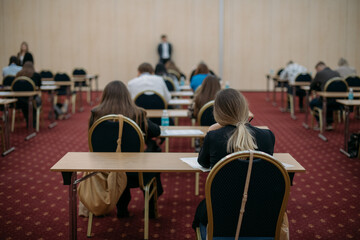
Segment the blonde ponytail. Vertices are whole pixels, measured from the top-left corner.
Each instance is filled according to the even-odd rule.
[[[232,135],[229,139],[227,145],[227,152],[230,153],[238,151],[251,150],[255,150],[257,147],[256,143],[254,138],[250,132],[247,128],[244,122],[240,122],[236,125],[236,129]]]

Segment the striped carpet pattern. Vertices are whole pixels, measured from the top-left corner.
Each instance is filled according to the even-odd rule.
[[[255,115],[252,125],[266,125],[274,132],[276,139],[275,152],[289,152],[306,168],[306,172],[295,175],[287,210],[290,223],[290,239],[360,239],[360,201],[359,191],[360,159],[349,159],[338,151],[343,145],[344,123],[339,124],[334,131],[326,132],[328,143],[317,137],[318,132],[302,128],[304,113],[297,113],[298,120],[292,120],[289,113],[283,113],[269,102],[265,102],[265,93],[246,92],[245,95],[249,101],[250,109]],[[73,115],[69,119],[58,121],[58,126],[52,129],[46,128],[49,122],[45,120],[38,135],[29,141],[24,141],[27,131],[22,117],[17,122],[15,131],[11,136],[11,142],[17,149],[7,156],[0,158],[0,239],[68,239],[68,187],[63,185],[60,173],[50,172],[50,168],[68,151],[88,151],[87,140],[87,128],[90,106],[85,106],[84,112]],[[194,187],[195,177],[193,173],[161,173],[165,193],[159,199],[159,219],[150,219],[150,239],[194,239],[195,235],[191,227],[193,216],[197,205],[204,197],[204,185],[207,174],[200,174],[200,196],[194,196]],[[117,219],[115,210],[107,216],[94,218],[92,239],[143,239],[143,195],[138,189],[132,189],[132,199],[129,206],[130,218]],[[193,152],[190,139],[175,138],[170,140],[170,152]],[[87,219],[78,216],[78,239],[86,239]],[[351,116],[350,126],[352,132],[360,130],[360,121]],[[44,100],[44,116],[48,116],[49,104]],[[182,119],[180,124],[190,124],[189,119]]]

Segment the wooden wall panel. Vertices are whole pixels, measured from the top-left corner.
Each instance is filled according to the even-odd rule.
[[[109,0],[105,1],[93,0],[1,0],[0,5],[0,67],[7,65],[9,56],[17,53],[21,42],[27,41],[34,56],[36,70],[49,69],[55,72],[61,71],[70,73],[75,67],[84,67],[89,73],[100,73],[100,87],[102,88],[109,82],[116,79],[126,82],[137,75],[137,65],[145,61],[155,64],[158,59],[156,48],[162,33],[167,34],[174,47],[174,60],[186,75],[201,61],[205,61],[215,72],[219,72],[219,0]],[[360,1],[354,0],[224,0],[224,46],[223,81],[229,81],[231,86],[245,90],[265,90],[265,74],[271,69],[276,70],[291,59],[306,66],[312,72],[317,61],[322,60],[334,69],[339,58],[344,57],[360,72],[360,15]]]

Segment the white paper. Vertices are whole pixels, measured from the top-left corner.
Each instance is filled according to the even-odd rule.
[[[169,102],[169,104],[175,104],[173,105],[178,104],[180,105],[181,104],[188,104],[189,102],[189,100],[187,99],[171,99]]]
[[[290,168],[295,166],[293,165],[281,162],[282,164],[285,168],[285,169]]]
[[[174,136],[174,135],[178,136],[185,135],[201,135],[205,134],[200,130],[196,129],[188,129],[174,130],[166,129],[168,130],[163,130],[161,134],[162,136],[166,136],[170,135]]]
[[[190,166],[195,169],[198,169],[204,172],[208,172],[212,169],[202,167],[197,161],[197,157],[189,157],[185,158],[181,158],[179,159],[186,163]]]

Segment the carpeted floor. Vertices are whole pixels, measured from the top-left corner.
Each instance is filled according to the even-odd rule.
[[[289,113],[282,113],[265,100],[265,93],[245,93],[255,117],[251,124],[256,125],[267,125],[276,135],[276,152],[289,152],[307,169],[306,173],[295,174],[288,207],[288,213],[290,224],[290,239],[360,239],[360,196],[359,191],[360,159],[350,159],[339,153],[339,148],[343,146],[343,124],[338,125],[336,129],[325,134],[330,141],[324,142],[317,137],[318,132],[304,129],[301,124],[305,115],[297,112],[298,120],[292,120]],[[48,120],[44,122],[38,135],[29,141],[24,141],[27,132],[23,120],[17,122],[15,131],[11,136],[11,142],[17,149],[7,156],[0,159],[0,239],[68,239],[68,187],[62,184],[61,174],[48,170],[68,151],[88,151],[87,140],[87,127],[90,107],[86,106],[84,112],[72,115],[70,119],[58,121],[58,126],[52,129],[47,128]],[[162,173],[164,193],[159,200],[159,219],[150,220],[150,239],[195,239],[191,225],[196,206],[204,197],[204,184],[207,174],[200,174],[200,196],[194,196],[194,174],[186,173]],[[108,216],[94,219],[93,228],[93,239],[143,239],[143,197],[141,192],[134,188],[130,205],[131,217],[117,220],[115,210]],[[170,139],[170,151],[192,152],[189,139]],[[86,239],[87,219],[78,217],[78,239]],[[352,117],[350,124],[351,131],[360,130],[360,122]],[[44,116],[46,116],[50,105],[44,100]],[[180,124],[190,124],[189,119],[180,120]]]

